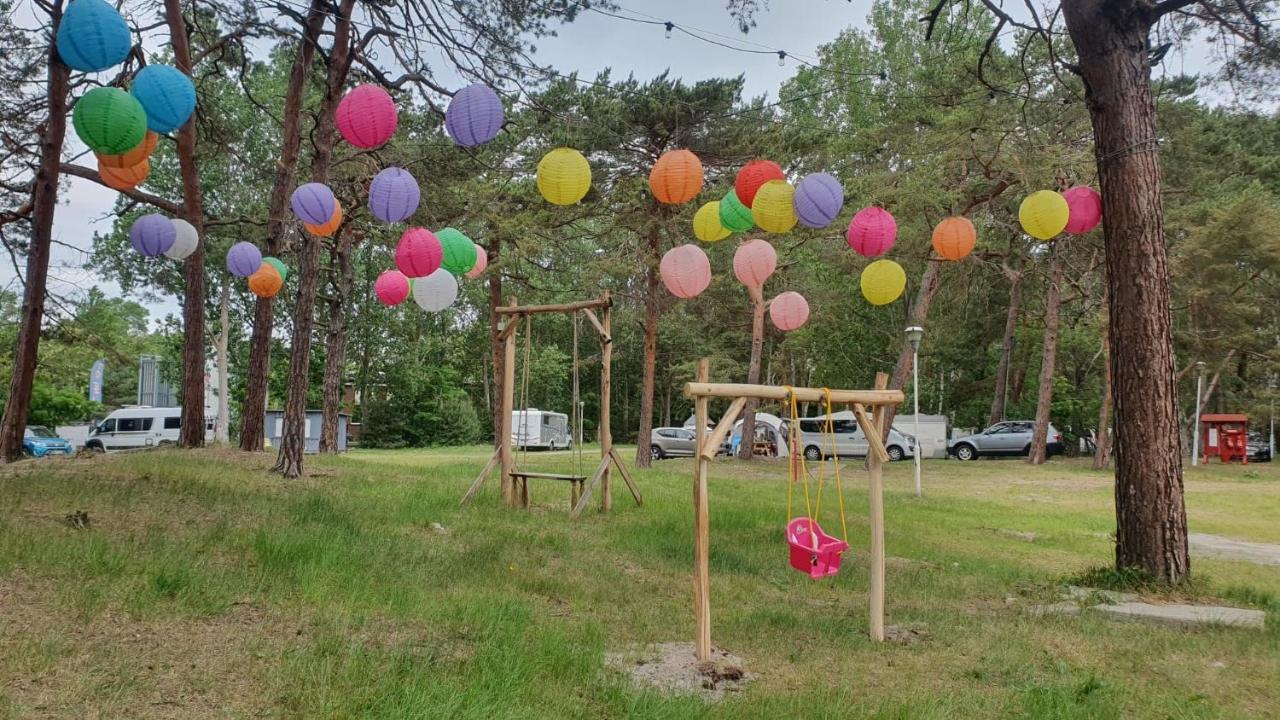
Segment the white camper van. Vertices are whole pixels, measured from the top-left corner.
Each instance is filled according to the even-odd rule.
[[[568,449],[572,444],[567,414],[530,408],[523,410],[512,411],[512,425],[511,442],[517,449]]]
[[[117,451],[178,443],[181,427],[181,407],[165,407],[161,408],[128,406],[113,412],[91,430],[85,443],[85,448],[98,452]],[[205,433],[212,431],[213,419],[206,419]]]

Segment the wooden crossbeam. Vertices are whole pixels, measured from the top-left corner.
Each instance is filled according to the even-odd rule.
[[[804,402],[820,402],[826,400],[828,391],[832,403],[860,403],[867,406],[884,406],[901,404],[905,399],[904,392],[897,390],[833,390],[800,387],[788,388],[781,386],[723,383],[692,382],[685,384],[684,396],[691,399],[702,397],[740,398],[741,397],[781,401],[786,400],[794,393],[796,400]]]
[[[574,311],[612,307],[612,298],[606,295],[596,299],[559,304],[497,307],[493,311],[499,315],[520,315],[576,312]]]

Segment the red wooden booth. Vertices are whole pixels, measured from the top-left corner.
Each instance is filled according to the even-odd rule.
[[[1247,433],[1248,429],[1248,416],[1241,414],[1203,414],[1200,419],[1201,423],[1202,454],[1203,462],[1207,463],[1209,458],[1215,456],[1219,457],[1224,464],[1239,460],[1243,465],[1248,463]]]

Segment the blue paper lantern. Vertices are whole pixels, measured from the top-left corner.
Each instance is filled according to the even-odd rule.
[[[169,250],[175,243],[177,232],[172,220],[162,215],[156,214],[149,214],[139,217],[130,228],[129,234],[131,244],[136,251],[145,256],[150,257],[158,256]]]
[[[177,129],[187,122],[196,107],[196,91],[191,79],[177,68],[167,65],[148,65],[136,74],[130,91],[146,111],[148,129],[158,133],[168,133]]]
[[[843,208],[844,196],[843,188],[836,178],[826,173],[814,173],[803,178],[796,187],[793,199],[794,207],[799,222],[809,228],[822,228],[830,224]]]
[[[114,7],[103,0],[73,0],[62,15],[56,39],[58,53],[63,63],[76,70],[87,72],[98,72],[122,63],[129,54],[132,44],[131,35],[126,21]]]
[[[501,129],[504,122],[504,109],[500,98],[492,88],[482,84],[474,84],[461,90],[453,97],[446,112],[445,125],[448,132],[458,145],[466,147],[473,147],[487,142],[495,138]]]
[[[413,216],[420,202],[420,188],[411,174],[402,168],[390,167],[379,172],[373,179],[369,187],[368,202],[371,211],[378,220],[389,223],[403,222]]]

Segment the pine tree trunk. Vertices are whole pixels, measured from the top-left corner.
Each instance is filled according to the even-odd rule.
[[[1096,433],[1095,451],[1092,466],[1095,470],[1105,469],[1110,463],[1110,415],[1113,402],[1109,345],[1104,328],[1104,333],[1102,341],[1102,349],[1104,365],[1103,396],[1099,413],[1098,427]]]
[[[196,153],[198,140],[195,115],[178,130],[176,145],[183,191],[183,218],[195,228],[199,240],[194,251],[184,261],[185,290],[183,304],[182,395],[181,426],[178,446],[189,448],[202,447],[205,443],[205,379],[206,375],[204,237],[202,198]],[[164,0],[165,12],[176,68],[194,78],[186,23],[179,0]]]
[[[1050,261],[1050,276],[1046,299],[1041,368],[1039,378],[1039,389],[1035,424],[1027,460],[1031,464],[1043,464],[1047,458],[1048,429],[1052,407],[1053,391],[1053,380],[1055,373],[1057,347],[1058,343],[1063,269],[1063,246],[1067,241],[1064,237],[1053,243]]]
[[[1061,4],[1068,30],[1076,48],[1093,127],[1103,206],[1116,436],[1115,441],[1116,564],[1121,568],[1134,568],[1168,584],[1186,581],[1190,572],[1177,409],[1166,240],[1164,235],[1161,178],[1149,58],[1150,3],[1133,0],[1074,0]]]
[[[279,256],[284,251],[284,239],[289,227],[289,201],[296,184],[297,167],[302,138],[302,106],[315,51],[330,5],[322,0],[312,0],[290,74],[283,105],[281,148],[269,202],[266,235],[266,255]],[[274,323],[273,298],[258,298],[255,307],[240,433],[240,449],[246,451],[260,451],[264,449],[265,414],[268,396],[270,353]]]
[[[645,279],[643,354],[639,425],[636,448],[635,467],[646,468],[651,467],[651,439],[653,424],[657,339],[659,316],[659,265],[661,236],[655,228],[650,233],[648,240],[649,254]]]
[[[302,474],[305,449],[306,401],[309,383],[311,350],[316,298],[319,280],[321,240],[304,234],[298,254],[298,285],[281,443],[274,470],[287,478],[296,478]],[[314,150],[312,165],[312,182],[326,183],[328,179],[335,140],[334,110],[342,93],[349,67],[351,16],[354,0],[342,0],[338,8],[332,52],[329,57],[329,73],[324,96],[317,113],[316,123],[312,135]],[[338,238],[346,230],[345,225],[338,230]]]
[[[762,363],[765,305],[761,287],[750,287],[749,291],[752,304],[752,341],[747,380],[748,384],[759,384]],[[758,402],[755,398],[749,398],[744,407],[742,414],[742,424],[738,454],[739,459],[752,460],[754,456],[755,418]]]
[[[930,308],[939,286],[940,278],[941,261],[929,260],[921,277],[915,298],[909,313],[908,326],[925,326]],[[903,388],[910,373],[913,356],[912,348],[903,335],[898,335],[901,346],[899,356],[888,388],[898,390]],[[886,439],[896,416],[896,406],[891,406],[886,410],[882,432]]]
[[[989,415],[988,425],[992,425],[1005,419],[1010,369],[1015,342],[1018,318],[1021,310],[1022,280],[1022,273],[1007,268],[1006,273],[1009,280],[1009,301],[1000,357],[996,372],[992,406]]]
[[[220,325],[215,347],[218,381],[217,390],[219,405],[215,426],[215,442],[222,444],[229,444],[230,410],[229,387],[229,363],[228,359],[230,326],[229,316],[230,298],[230,283],[224,281],[220,301]]]
[[[335,251],[332,255],[333,297],[329,302],[329,320],[326,338],[326,359],[322,395],[323,399],[321,435],[319,441],[319,452],[324,453],[338,452],[338,429],[345,375],[347,335],[346,305],[351,293],[354,272],[351,260],[352,245],[355,236],[354,232],[348,231],[335,238]]]
[[[8,393],[0,426],[0,460],[10,462],[21,458],[27,418],[30,408],[45,302],[54,215],[57,205],[61,155],[66,128],[69,69],[59,58],[55,43],[50,42],[47,58],[46,118],[40,130],[40,160],[32,191],[31,239],[27,255],[24,295]],[[62,14],[62,0],[53,0],[51,14],[51,37],[56,37]]]

